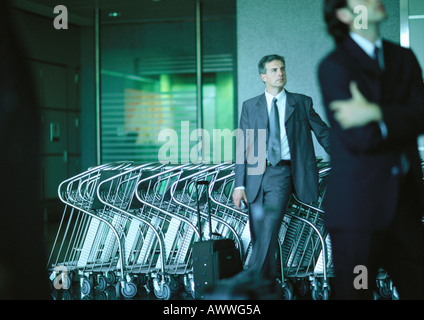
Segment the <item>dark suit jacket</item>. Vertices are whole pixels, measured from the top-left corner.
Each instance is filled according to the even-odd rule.
[[[306,202],[316,201],[318,197],[318,174],[311,130],[315,133],[317,139],[327,152],[329,151],[329,129],[314,109],[312,99],[302,94],[291,93],[286,90],[287,94],[285,124],[291,155],[291,169],[294,187],[299,198]],[[259,189],[265,167],[266,150],[265,146],[267,139],[268,112],[265,93],[243,102],[239,128],[243,132],[244,138],[239,140],[237,150],[238,154],[242,152],[241,156],[235,167],[235,186],[245,186],[248,203],[254,202]],[[247,138],[249,130],[254,133],[252,139]],[[260,138],[260,131],[266,134],[265,140]],[[254,162],[248,158],[258,157],[262,159]],[[249,169],[253,169],[254,174],[250,174]],[[240,140],[244,143],[239,144]]]
[[[409,192],[416,198],[418,212],[421,207],[420,201],[423,197],[422,175],[416,137],[423,131],[424,121],[423,113],[424,103],[424,91],[421,70],[415,57],[411,51],[389,42],[383,41],[385,68],[382,72],[373,60],[349,37],[322,61],[319,68],[319,77],[323,98],[331,128],[331,164],[332,170],[326,195],[326,226],[330,228],[347,229],[382,229],[389,225],[393,218],[396,210],[402,166],[401,158],[404,154],[410,164]],[[334,119],[332,112],[328,110],[328,106],[333,100],[351,98],[349,86],[351,81],[356,81],[361,92],[369,100],[377,103],[382,107],[384,120],[388,130],[387,139],[383,139],[379,125],[374,123],[355,129],[343,130]],[[422,213],[415,213],[417,217]]]

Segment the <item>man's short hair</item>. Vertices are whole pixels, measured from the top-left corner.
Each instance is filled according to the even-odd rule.
[[[285,66],[285,61],[284,57],[281,56],[276,54],[273,54],[265,56],[259,61],[258,66],[259,75],[260,74],[265,74],[266,72],[266,64],[270,62],[275,60],[282,61],[284,64]]]
[[[338,9],[347,7],[347,0],[324,0],[324,19],[327,25],[327,30],[329,34],[333,37],[336,43],[340,43],[348,36],[349,32],[349,26],[340,21],[337,17],[336,13]]]

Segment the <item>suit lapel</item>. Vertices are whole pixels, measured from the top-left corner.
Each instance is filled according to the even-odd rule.
[[[269,119],[268,115],[267,104],[265,93],[259,98],[255,108],[255,112],[254,119],[256,125],[255,128],[258,129],[268,129],[268,123]],[[285,109],[285,124],[290,119],[296,108],[296,102],[291,93],[286,90],[287,97]]]
[[[360,92],[369,100],[375,102],[381,101],[381,86],[382,72],[375,61],[368,56],[359,46],[354,40],[349,37],[342,45],[344,53],[348,62],[348,65],[352,74],[352,80],[357,81]]]
[[[254,109],[256,114],[254,115],[255,127],[257,129],[267,129],[268,127],[268,116],[267,103],[266,99],[265,94],[262,94],[258,100],[258,101],[255,108]]]
[[[362,70],[375,75],[378,75],[380,72],[379,68],[375,61],[369,57],[355,41],[349,37],[348,37],[344,44],[346,48],[347,53],[350,57],[356,64],[360,65]]]
[[[295,110],[296,102],[291,93],[286,90],[286,100],[285,119],[285,124],[289,120]]]

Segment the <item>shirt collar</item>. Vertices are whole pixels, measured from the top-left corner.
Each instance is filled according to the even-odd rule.
[[[286,95],[286,91],[284,88],[278,95],[274,97],[274,96],[265,90],[265,94],[267,101],[268,105],[270,105],[271,104],[273,99],[275,98],[279,101],[281,102],[285,97]]]
[[[350,36],[365,52],[369,56],[373,58],[374,56],[374,51],[375,47],[378,47],[381,51],[382,47],[382,39],[379,37],[374,43],[365,38],[358,34],[353,32],[350,32]]]

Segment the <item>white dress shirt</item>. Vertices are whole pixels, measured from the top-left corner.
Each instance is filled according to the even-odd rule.
[[[285,89],[284,89],[275,97],[269,93],[265,89],[265,94],[267,102],[268,115],[270,115],[272,104],[273,99],[276,98],[277,100],[277,105],[279,114],[280,126],[280,131],[281,153],[281,160],[290,160],[290,151],[286,132],[285,123],[285,114],[287,97]]]

